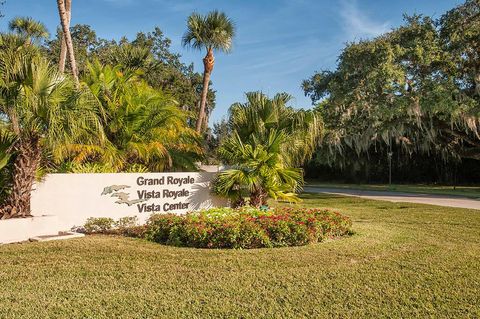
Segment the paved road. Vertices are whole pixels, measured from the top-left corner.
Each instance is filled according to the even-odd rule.
[[[410,193],[386,191],[379,191],[361,190],[337,188],[332,188],[309,186],[304,187],[304,192],[317,193],[325,193],[346,196],[354,196],[368,199],[379,200],[383,200],[393,202],[402,202],[426,204],[442,206],[475,209],[480,210],[480,200],[467,198],[458,196],[437,195],[416,193]]]

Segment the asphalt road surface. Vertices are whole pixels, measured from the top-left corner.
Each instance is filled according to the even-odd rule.
[[[393,202],[401,202],[425,204],[442,206],[475,209],[480,210],[480,200],[457,196],[439,195],[415,193],[410,193],[387,191],[379,191],[361,190],[337,188],[332,188],[309,186],[304,187],[304,192],[315,193],[324,193],[345,196],[352,196],[375,200],[381,200]]]

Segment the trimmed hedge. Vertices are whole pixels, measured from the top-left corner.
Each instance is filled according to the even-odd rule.
[[[274,209],[264,211],[249,207],[239,209],[223,208],[217,208],[196,212],[189,213],[185,215],[165,214],[155,214],[151,216],[147,224],[145,238],[158,243],[177,246],[204,248],[251,248],[297,246],[320,242],[325,239],[347,235],[352,233],[351,220],[337,212],[323,209],[296,209],[292,208]]]

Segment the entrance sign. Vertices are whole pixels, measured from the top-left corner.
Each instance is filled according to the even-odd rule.
[[[115,219],[128,216],[137,216],[142,223],[153,213],[184,213],[190,211],[217,206],[227,206],[227,200],[214,196],[210,191],[210,184],[217,173],[205,172],[191,172],[189,173],[125,173],[103,174],[50,174],[41,182],[36,185],[32,195],[32,212],[34,216],[47,215],[57,215],[60,226],[68,228],[83,225],[88,217],[109,217]]]

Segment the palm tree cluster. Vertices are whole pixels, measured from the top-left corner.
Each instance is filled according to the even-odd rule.
[[[95,57],[86,55],[79,74],[77,68],[70,30],[71,0],[57,0],[62,29],[58,36],[61,46],[58,66],[52,64],[38,44],[49,35],[44,25],[30,18],[15,18],[10,24],[11,33],[0,33],[0,169],[0,198],[4,199],[0,211],[0,218],[25,217],[30,215],[30,193],[36,177],[47,171],[76,172],[135,172],[196,169],[196,163],[204,157],[201,135],[208,121],[206,111],[208,88],[214,64],[214,50],[230,52],[235,32],[234,24],[223,12],[213,11],[204,16],[194,13],[188,19],[187,30],[183,37],[183,45],[205,50],[203,84],[195,130],[189,126],[190,112],[181,107],[174,97],[157,86],[152,86],[147,75],[152,68],[160,68],[161,61],[155,59],[152,47],[143,47],[126,42],[109,51],[113,57],[103,64]],[[231,197],[237,205],[243,204],[248,196],[252,205],[259,206],[265,204],[268,197],[294,201],[303,183],[302,170],[297,167],[310,157],[317,143],[320,132],[320,122],[313,112],[295,109],[289,106],[290,96],[283,93],[270,98],[259,92],[246,93],[247,102],[232,104],[228,126],[229,134],[218,150],[219,157],[232,168],[220,174],[214,188],[217,193]],[[155,37],[143,35],[138,41],[162,40],[160,31],[156,29]],[[160,49],[169,47],[160,42]],[[65,72],[68,57],[69,72]]]
[[[87,64],[86,72],[77,80],[73,70],[72,57],[70,63],[72,74],[65,73],[47,59],[37,44],[48,34],[44,26],[30,18],[16,18],[10,24],[11,33],[0,33],[0,163],[1,197],[0,219],[30,216],[30,194],[36,177],[47,171],[106,172],[135,171],[154,171],[196,169],[195,163],[202,158],[203,152],[198,134],[187,125],[188,114],[180,108],[173,97],[148,85],[139,75],[143,72],[140,67],[127,65],[102,65],[97,60]],[[137,56],[137,52],[125,53],[125,59]]]
[[[100,123],[106,138],[104,144],[82,145],[70,145],[75,154],[74,163],[80,163],[87,162],[94,165],[105,165],[105,169],[111,171],[129,171],[138,170],[161,171],[175,169],[195,169],[195,162],[201,159],[202,150],[197,134],[185,124],[187,120],[187,114],[179,108],[176,101],[171,97],[150,87],[142,80],[138,78],[135,71],[120,71],[121,66],[103,66],[97,61],[88,64],[89,71],[83,80],[97,101]]]

